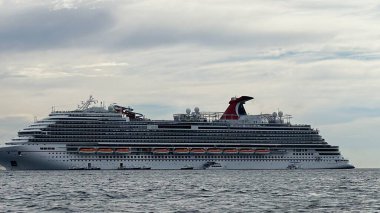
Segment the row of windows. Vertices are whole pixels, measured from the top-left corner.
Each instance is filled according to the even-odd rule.
[[[87,118],[99,118],[97,117],[104,119],[101,117],[122,117],[118,114],[114,114],[106,112],[95,112],[79,113],[71,111],[56,111],[49,115],[50,116],[60,116],[64,115],[65,116],[70,116],[65,118],[60,117],[59,119],[62,120],[69,120],[80,119],[80,117]],[[54,119],[54,117],[50,118],[53,119]]]
[[[114,140],[124,140],[137,141],[141,140],[146,141],[158,141],[163,140],[178,141],[189,141],[187,140],[195,141],[206,140],[213,141],[224,140],[243,141],[241,142],[248,141],[265,141],[269,140],[274,141],[325,141],[319,137],[311,137],[307,136],[301,137],[256,137],[253,136],[249,137],[234,137],[230,136],[226,137],[208,137],[194,136],[188,137],[184,136],[180,137],[169,137],[171,136],[161,137],[148,136],[138,137],[118,136],[114,136],[106,134],[105,133],[103,138],[102,135],[96,135],[92,136],[89,134],[81,136],[77,135],[67,135],[55,136],[38,133],[39,134],[19,134],[19,136],[28,135],[33,135],[35,136],[34,140],[41,140],[46,141],[50,139],[58,141],[56,140],[63,139],[61,140],[73,139],[85,141],[91,141],[98,140],[102,139],[111,141]]]
[[[55,150],[55,148],[53,147],[40,147],[40,150]]]
[[[83,154],[81,155],[70,155],[71,158],[284,158],[284,155],[276,156],[278,155],[255,155],[251,156],[241,155],[205,155],[207,156],[199,155],[151,155],[153,156],[141,154],[139,155],[134,154],[124,155],[117,154],[109,155],[98,155],[100,154],[94,155]],[[304,152],[306,153],[301,152],[297,153],[290,153],[294,156],[294,155],[301,156],[305,156],[304,158],[310,158],[306,156],[314,156],[314,153],[310,152],[306,152],[308,150],[306,149],[293,149],[293,151],[295,150],[299,150],[306,151]],[[67,152],[50,152],[47,154],[52,155],[56,155],[57,157],[60,155],[64,155],[68,157]],[[40,147],[40,149],[45,149],[49,147],[47,147]],[[334,155],[339,155],[339,153],[334,153]],[[335,158],[333,157],[324,157],[327,158]],[[54,147],[49,148],[54,150]],[[75,150],[77,150],[76,147]]]
[[[72,130],[76,131],[85,129],[88,130],[92,130],[96,129],[114,131],[129,130],[142,133],[143,132],[148,132],[146,131],[158,133],[163,132],[167,133],[168,132],[176,133],[181,132],[185,132],[191,135],[194,131],[187,130],[181,129],[147,129],[147,125],[129,125],[113,124],[91,125],[74,125],[52,124],[47,128],[43,128],[43,130],[54,129],[63,131]],[[290,133],[297,134],[303,134],[307,133],[312,134],[318,134],[318,131],[313,129],[299,130],[295,130],[289,129],[280,131],[272,129],[271,130],[255,129],[240,128],[236,129],[227,128],[225,129],[201,129],[195,132],[210,133],[247,133],[268,134],[266,133],[275,134],[286,134]]]
[[[115,158],[120,159],[118,158],[133,159],[207,159],[256,159],[264,159],[262,158],[269,159],[281,159],[285,157],[283,156],[190,156],[161,156],[157,155],[153,156],[142,156],[137,155],[133,156],[52,156],[52,158],[103,158],[110,159]]]
[[[83,159],[85,158],[90,159],[88,158],[103,159],[285,159],[290,159],[294,160],[299,158],[285,157],[287,156],[165,156],[157,156],[159,155],[151,156],[138,155],[132,156],[69,156],[66,155],[62,156],[52,156],[52,158],[79,158]],[[327,158],[336,158],[334,157],[324,157],[324,159]],[[303,159],[307,158],[311,158],[315,159],[312,157],[304,157],[306,158],[301,158]]]
[[[146,125],[126,125],[125,123],[121,122],[106,122],[104,123],[100,123],[84,124],[80,123],[76,124],[62,124],[58,123],[54,124],[50,124],[49,127],[54,128],[60,128],[65,129],[74,128],[78,129],[79,128],[92,128],[90,129],[97,128],[101,129],[106,128],[118,128],[122,129],[127,128],[146,128]],[[255,129],[241,128],[240,131],[262,133],[286,133],[290,132],[295,133],[307,133],[311,132],[313,133],[317,133],[319,132],[312,129],[299,130],[299,129],[294,130],[294,129],[279,130],[273,129],[268,130],[260,129]],[[220,129],[216,128],[214,129],[211,127],[206,129],[201,126],[199,126],[202,132],[213,132],[217,131],[219,132],[234,131],[233,129],[226,128]],[[161,131],[168,131],[173,130],[178,131],[182,131],[185,129],[178,126],[169,126],[170,128],[168,129],[164,127],[156,129],[154,130],[158,132]],[[186,129],[191,129],[190,125],[185,128]]]
[[[161,136],[149,134],[145,134],[140,136],[127,134],[116,134],[118,135],[107,133],[101,133],[103,134],[95,133],[75,134],[59,132],[59,133],[55,132],[51,132],[40,134],[40,132],[33,133],[27,132],[29,133],[20,133],[20,135],[33,134],[39,134],[38,138],[98,138],[101,136],[105,136],[105,138],[114,139],[186,139],[190,138],[195,139],[211,139],[215,140],[222,139],[248,140],[258,140],[262,139],[281,140],[292,140],[297,139],[314,140],[318,140],[322,138],[318,134],[317,136],[311,135],[300,135],[296,136],[292,135],[285,135],[281,136],[277,135],[273,136],[274,135],[245,135],[247,136],[241,135],[237,136],[231,135],[217,135],[219,136],[203,135],[199,134],[186,136],[187,135],[161,135]]]
[[[178,135],[179,132],[182,136],[183,135],[205,134],[210,135],[233,134],[237,136],[242,135],[246,136],[254,134],[257,135],[266,135],[270,134],[277,135],[282,134],[287,135],[292,134],[297,135],[301,134],[318,135],[318,132],[312,130],[306,131],[246,131],[242,129],[238,131],[232,130],[227,130],[223,131],[217,130],[213,131],[207,130],[189,131],[179,130],[175,131],[164,129],[166,130],[142,130],[144,131],[138,130],[132,130],[135,128],[131,128],[116,126],[114,127],[106,125],[103,125],[103,127],[97,128],[96,127],[92,128],[85,126],[81,126],[69,128],[68,126],[56,127],[52,126],[49,128],[45,128],[41,130],[59,132],[59,131],[64,132],[71,131],[75,132],[86,131],[96,131],[115,132],[115,133],[119,132],[123,132],[126,130],[130,129],[129,134],[136,135],[144,135],[148,132],[159,135],[161,134],[168,135]]]
[[[293,149],[294,152],[306,152],[308,150],[306,149]]]
[[[83,160],[83,159],[72,159],[70,160],[61,160],[64,161],[72,161],[76,162],[91,161],[117,161],[121,162],[125,160],[116,159],[112,160],[108,160],[90,159]],[[303,159],[301,159],[297,161],[308,162],[315,162],[315,160]],[[181,162],[186,161],[203,161],[201,160],[194,160],[190,159],[188,160],[174,160],[172,161],[177,161]],[[137,160],[150,161],[168,161],[166,160],[157,160],[143,159],[139,159]],[[273,160],[265,160],[259,159],[261,160],[255,160],[253,161],[267,162],[273,162]],[[323,161],[321,162],[334,161],[332,160],[320,160],[319,162]],[[288,162],[287,160],[275,160],[277,161]],[[238,161],[251,161],[253,160],[235,160]],[[222,162],[225,159],[221,159]]]
[[[136,144],[141,143],[185,143],[183,144],[190,143],[212,144],[233,143],[259,144],[261,143],[270,144],[275,142],[272,140],[266,140],[268,141],[260,140],[255,140],[257,141],[249,140],[244,141],[238,140],[227,140],[223,141],[207,140],[197,140],[199,141],[191,140],[169,140],[171,139],[163,140],[165,139],[159,140],[152,140],[144,139],[138,140],[116,139],[65,139],[59,138],[61,139],[29,139],[30,142],[39,142],[44,143],[48,142],[59,143],[59,142],[64,143],[85,143],[96,142],[94,143],[102,142],[115,143],[113,142],[122,143],[132,143]],[[289,140],[285,141],[277,141],[277,143],[286,144],[327,144],[327,142],[321,141],[296,140]]]
[[[290,144],[294,143],[301,144],[326,144],[326,142],[324,141],[297,140],[280,140],[276,141],[272,140],[235,140],[231,139],[221,140],[210,140],[206,139],[200,140],[190,139],[186,140],[164,139],[159,139],[155,140],[149,139],[95,139],[73,138],[43,138],[45,139],[37,138],[32,138],[28,140],[31,142],[39,142],[43,143],[52,142],[66,142],[70,143],[73,142],[88,143],[92,142],[99,143],[97,142],[122,143],[132,143],[137,145],[140,143],[155,143],[159,144],[176,143],[182,143],[186,144],[190,143],[211,144],[230,143],[234,144],[239,143],[249,144],[251,143],[255,144],[259,143],[272,144],[270,143],[286,144]],[[323,150],[326,151],[331,151],[329,150]]]
[[[61,133],[70,132],[70,131],[74,133],[79,134],[83,131],[93,131],[94,134],[99,132],[99,131],[108,133],[117,134],[119,133],[133,135],[144,135],[148,132],[153,135],[174,135],[172,136],[181,135],[190,136],[195,134],[198,135],[207,135],[218,136],[227,134],[228,135],[239,136],[262,135],[298,135],[302,134],[307,135],[318,135],[318,132],[314,131],[305,131],[301,132],[289,131],[246,131],[242,130],[238,131],[228,130],[230,131],[210,131],[206,130],[192,131],[186,131],[180,130],[176,131],[166,130],[136,130],[133,128],[124,128],[126,127],[116,129],[106,126],[103,128],[88,128],[80,127],[74,128],[53,128],[55,127],[47,128],[43,128],[40,130],[46,131],[50,131],[56,133]]]
[[[313,155],[315,153],[293,153],[293,155]]]

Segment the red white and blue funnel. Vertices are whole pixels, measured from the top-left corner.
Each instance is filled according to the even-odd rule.
[[[247,96],[242,96],[238,98],[231,98],[231,101],[230,99],[229,104],[230,104],[220,119],[223,120],[238,120],[241,115],[247,115],[247,114],[243,105],[245,104],[245,102],[253,99],[253,97]]]

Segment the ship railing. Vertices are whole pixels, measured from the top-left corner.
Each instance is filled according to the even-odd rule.
[[[222,118],[223,112],[200,112],[200,117],[207,120],[207,121],[212,122],[210,121],[220,120],[221,116]]]
[[[185,114],[181,113],[175,114],[173,115],[174,119],[174,121],[197,121],[210,122],[215,121],[220,119],[223,114],[223,112],[200,112],[198,113]]]

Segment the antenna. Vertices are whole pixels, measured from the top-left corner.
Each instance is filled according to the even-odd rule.
[[[293,119],[292,115],[286,114],[284,116],[286,121],[287,121],[288,124],[290,124],[290,121],[292,117]]]
[[[81,102],[82,106],[78,105],[78,110],[84,110],[88,109],[91,104],[92,103],[96,104],[98,101],[94,99],[92,95],[90,95],[88,100],[84,102],[83,101]]]

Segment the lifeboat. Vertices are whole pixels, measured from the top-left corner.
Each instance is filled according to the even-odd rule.
[[[96,149],[94,148],[80,148],[79,151],[79,153],[83,153],[88,154],[95,153],[96,151]]]
[[[214,154],[221,154],[223,151],[221,149],[215,148],[209,148],[208,150],[207,148],[207,153]]]
[[[238,150],[236,149],[225,149],[223,152],[223,153],[228,154],[237,154],[238,152]]]
[[[113,149],[111,148],[99,148],[97,151],[97,153],[108,154],[113,153]]]
[[[130,149],[128,148],[119,148],[115,150],[115,153],[121,154],[125,154],[130,153]]]
[[[169,153],[169,149],[165,148],[155,148],[153,151],[153,153],[160,154],[165,154]]]
[[[197,154],[203,154],[207,151],[205,149],[201,148],[195,148],[191,149],[190,153]]]
[[[255,153],[255,150],[253,149],[240,149],[239,152],[241,154],[251,154]]]
[[[180,154],[185,154],[189,153],[189,149],[187,148],[176,148],[174,151],[175,153]]]
[[[255,153],[258,154],[269,154],[270,152],[270,150],[268,149],[257,149]]]

